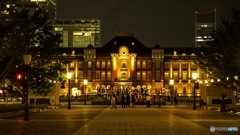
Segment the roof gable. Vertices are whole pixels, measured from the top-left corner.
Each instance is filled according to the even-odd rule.
[[[151,49],[146,47],[145,45],[135,38],[133,34],[131,33],[129,34],[116,34],[114,38],[107,43],[98,50],[101,53],[118,53],[120,47],[125,46],[129,49],[129,53],[133,53],[144,54],[151,53]]]

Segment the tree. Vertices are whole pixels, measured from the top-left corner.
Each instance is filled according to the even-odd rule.
[[[49,18],[47,10],[42,9],[38,9],[32,14],[26,9],[17,10],[14,8],[6,6],[5,0],[0,0],[0,46],[0,62],[1,66],[0,71],[0,79],[6,80],[10,80],[13,84],[20,84],[19,87],[24,86],[22,81],[16,81],[16,71],[21,71],[24,76],[23,54],[29,53],[32,54],[32,60],[30,68],[30,74],[29,78],[31,86],[29,90],[33,90],[35,94],[46,95],[50,91],[55,81],[62,80],[62,77],[57,74],[62,71],[61,66],[61,61],[57,60],[55,56],[56,49],[62,41],[61,39],[61,35],[54,32],[53,31],[52,23]],[[14,3],[14,0],[11,0],[7,2],[11,2]]]
[[[196,48],[194,49],[198,59],[197,63],[201,70],[208,74],[210,78],[215,80],[214,84],[223,86],[230,89],[238,89],[240,84],[240,49],[240,12],[234,9],[233,10],[232,17],[232,21],[228,21],[223,18],[222,19],[222,26],[218,27],[216,31],[214,31],[211,35],[213,39],[212,41],[207,42],[206,46],[204,46],[200,48]]]

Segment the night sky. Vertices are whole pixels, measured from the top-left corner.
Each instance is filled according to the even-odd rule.
[[[114,37],[116,31],[120,33],[127,33],[134,32],[135,37],[141,41],[145,45],[150,47],[154,46],[158,43],[163,47],[191,47],[194,43],[194,12],[197,11],[203,12],[212,11],[216,8],[217,12],[217,26],[221,25],[220,17],[230,20],[231,19],[232,9],[233,8],[240,10],[240,0],[57,0],[57,19],[101,19],[101,31],[102,45],[106,44],[110,40]]]

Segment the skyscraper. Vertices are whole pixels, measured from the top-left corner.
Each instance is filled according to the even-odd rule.
[[[55,31],[61,34],[62,34],[62,38],[63,42],[61,46],[62,47],[75,47],[73,48],[80,47],[86,47],[90,44],[94,46],[95,47],[101,47],[101,37],[100,28],[101,30],[100,20],[96,19],[80,19],[76,20],[55,20],[54,24],[53,26]]]
[[[215,30],[216,30],[216,9],[212,10],[214,11],[206,12],[201,12],[195,11],[195,47],[205,46],[207,41],[212,41],[211,33]]]
[[[49,15],[51,19],[56,19],[57,15],[56,10],[56,1],[58,0],[15,0],[17,1],[13,3],[11,0],[7,0],[7,2],[6,0],[7,6],[11,6],[16,8],[16,10],[21,10],[19,9],[25,8],[29,10],[30,14],[33,13],[35,12],[33,11],[40,9],[38,8],[44,9],[49,12]]]

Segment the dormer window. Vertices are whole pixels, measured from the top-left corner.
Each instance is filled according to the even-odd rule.
[[[175,57],[176,55],[177,57],[177,51],[175,49],[173,53]]]
[[[117,45],[117,42],[115,40],[114,45]]]
[[[72,50],[72,54],[70,55],[75,56],[75,50]]]
[[[135,42],[133,40],[132,45],[135,45]]]

